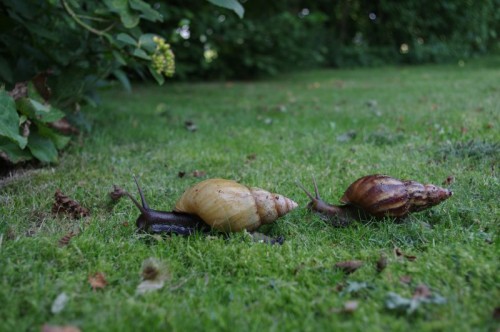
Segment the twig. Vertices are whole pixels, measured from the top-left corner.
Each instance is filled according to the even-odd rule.
[[[61,2],[66,11],[75,21],[77,23],[89,31],[100,36],[104,35],[106,32],[113,28],[114,24],[115,23],[112,24],[108,27],[103,30],[99,30],[95,29],[81,20],[77,14],[70,7],[65,0],[61,0]]]

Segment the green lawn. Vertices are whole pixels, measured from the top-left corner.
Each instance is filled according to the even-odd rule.
[[[43,324],[78,326],[83,331],[211,330],[244,331],[334,331],[460,330],[495,331],[500,325],[492,313],[500,306],[499,177],[500,145],[500,58],[458,65],[368,69],[307,71],[256,82],[184,83],[136,86],[131,95],[118,88],[102,92],[102,104],[96,109],[84,109],[93,123],[92,134],[74,140],[56,165],[16,172],[13,176],[0,181],[0,331],[40,330]],[[137,195],[131,175],[137,174],[151,207],[169,211],[186,188],[202,179],[192,176],[194,170],[206,172],[204,178],[223,177],[282,194],[297,201],[300,207],[261,231],[273,236],[282,235],[286,240],[282,246],[251,242],[245,235],[150,236],[135,233],[136,207],[125,198],[113,207],[108,196],[115,183]],[[324,200],[336,204],[349,184],[361,176],[383,172],[396,177],[440,185],[449,176],[454,176],[454,196],[441,205],[409,217],[403,224],[388,220],[357,223],[347,228],[333,228],[305,209],[308,199],[295,184],[296,179],[312,189],[311,175],[315,176]],[[387,309],[385,300],[391,292],[410,299],[420,283],[447,300],[445,304],[425,303],[411,314]],[[136,296],[143,261],[151,256],[162,262],[169,275],[162,290]],[[91,217],[75,220],[50,214],[57,188],[90,209]],[[335,263],[353,259],[365,262],[360,269],[348,276],[334,267]],[[87,277],[101,271],[108,283],[103,289],[92,290]],[[50,312],[55,298],[63,292],[70,298],[60,313]],[[379,274],[375,265],[381,254],[387,255],[388,266]],[[65,246],[59,246],[59,240],[71,230],[79,233]],[[357,301],[357,309],[351,313],[341,312],[347,301]],[[195,133],[186,129],[185,121],[192,121],[197,127]],[[396,247],[415,260],[395,256]]]

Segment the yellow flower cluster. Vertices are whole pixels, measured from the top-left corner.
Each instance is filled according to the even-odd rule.
[[[175,58],[174,54],[171,49],[170,45],[161,37],[155,36],[153,39],[157,46],[155,51],[151,58],[152,58],[152,66],[155,71],[159,74],[163,74],[167,77],[173,77],[175,70]]]

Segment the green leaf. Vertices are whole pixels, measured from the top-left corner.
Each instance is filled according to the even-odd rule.
[[[139,39],[138,47],[145,49],[147,52],[152,53],[155,51],[157,46],[153,39],[153,38],[157,35],[148,33],[149,34],[143,34]]]
[[[113,75],[118,79],[124,88],[127,92],[131,92],[131,85],[129,80],[126,74],[122,70],[118,69],[114,71],[113,70]]]
[[[0,137],[0,157],[2,157],[13,163],[17,163],[29,160],[33,158],[33,157],[29,151],[29,149],[22,149],[15,143],[8,139],[4,137]]]
[[[35,158],[43,162],[47,162],[48,163],[57,161],[58,154],[57,151],[56,146],[50,138],[41,136],[38,132],[34,131],[30,135],[27,146]]]
[[[16,109],[16,105],[12,97],[4,90],[0,90],[0,136],[3,136],[17,143],[18,146],[22,149],[26,146],[27,142],[26,138],[19,134],[19,116]]]
[[[45,105],[33,99],[29,98],[19,98],[16,102],[18,108],[20,112],[28,117],[28,118],[46,123],[56,121],[64,117],[65,114],[60,110],[49,105]]]
[[[242,5],[236,0],[206,0],[213,4],[217,6],[229,9],[233,11],[241,18],[243,18],[244,14],[244,9]]]
[[[128,34],[124,33],[121,33],[116,36],[116,40],[120,41],[126,44],[132,45],[133,46],[137,46],[137,42],[133,37]]]
[[[118,63],[124,66],[127,64],[127,63],[123,56],[117,51],[112,51],[113,56]]]
[[[151,60],[150,56],[143,50],[138,48],[133,51],[133,56],[143,59],[147,60]]]
[[[38,131],[40,135],[40,136],[48,138],[53,142],[58,150],[62,149],[68,144],[71,139],[71,137],[59,134],[53,129],[46,126],[40,125],[38,125]]]
[[[128,29],[133,28],[139,24],[140,19],[139,15],[134,14],[131,8],[129,7],[128,0],[104,0],[104,2],[109,9],[111,11],[119,14],[122,24]]]
[[[155,79],[159,85],[163,85],[165,81],[165,80],[164,76],[155,71],[151,66],[148,66],[148,68],[150,72]]]
[[[13,73],[8,63],[4,58],[0,57],[0,82],[7,82],[12,83],[13,79]]]
[[[157,11],[152,8],[149,4],[141,0],[129,0],[130,7],[135,10],[139,11],[142,13],[141,17],[150,21],[154,22],[158,21],[162,22],[163,18],[161,14]]]

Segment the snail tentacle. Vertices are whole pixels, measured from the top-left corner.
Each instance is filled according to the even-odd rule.
[[[139,194],[141,199],[142,205],[144,208],[145,209],[149,209],[149,207],[146,201],[143,193],[141,188],[135,175],[133,175],[134,180],[136,184]]]

